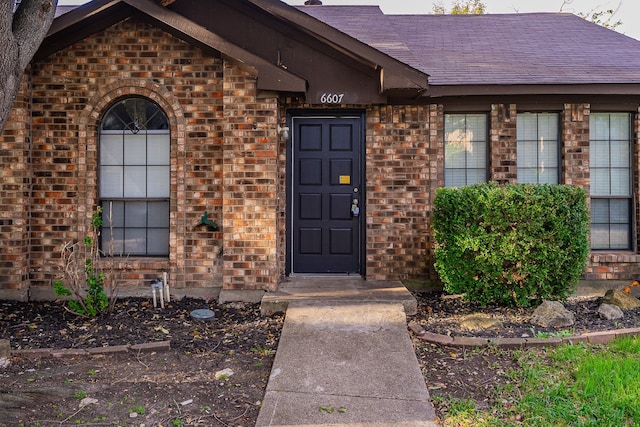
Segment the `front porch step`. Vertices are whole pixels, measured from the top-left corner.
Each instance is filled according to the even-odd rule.
[[[276,292],[271,292],[264,295],[261,302],[261,314],[266,317],[278,312],[285,312],[290,302],[318,302],[338,304],[395,303],[401,303],[406,315],[415,315],[417,311],[417,301],[400,281],[386,281],[364,280],[360,277],[338,276],[302,276],[290,278],[288,282],[283,283]]]

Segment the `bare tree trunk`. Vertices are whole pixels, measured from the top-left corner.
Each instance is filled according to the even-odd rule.
[[[14,12],[14,0],[0,0],[0,49],[1,53],[0,58],[0,131],[3,129],[18,91],[25,70],[45,37],[54,18],[58,0],[23,0]]]

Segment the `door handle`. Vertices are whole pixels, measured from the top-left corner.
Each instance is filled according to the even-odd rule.
[[[360,213],[359,200],[354,198],[352,201],[351,210],[351,215],[354,217],[358,217]]]

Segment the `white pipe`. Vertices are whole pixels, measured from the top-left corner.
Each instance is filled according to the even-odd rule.
[[[156,291],[155,286],[151,286],[153,298],[153,305],[155,309],[157,306],[156,295]]]
[[[168,280],[168,276],[167,272],[163,272],[163,277],[164,289],[167,303],[170,302],[170,292]]]

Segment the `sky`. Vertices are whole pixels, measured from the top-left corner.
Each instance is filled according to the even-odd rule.
[[[558,12],[562,6],[564,12],[589,14],[593,11],[603,11],[609,9],[619,9],[614,20],[621,20],[622,24],[616,30],[640,41],[640,1],[636,0],[496,0],[481,0],[487,7],[487,13],[513,13],[518,12],[522,13],[537,12]],[[323,0],[324,5],[379,5],[385,14],[424,14],[431,13],[437,0]],[[87,2],[82,0],[59,0],[59,5],[80,4]],[[285,0],[285,2],[294,5],[304,4],[304,0]],[[441,0],[445,7],[449,8],[452,0]]]

